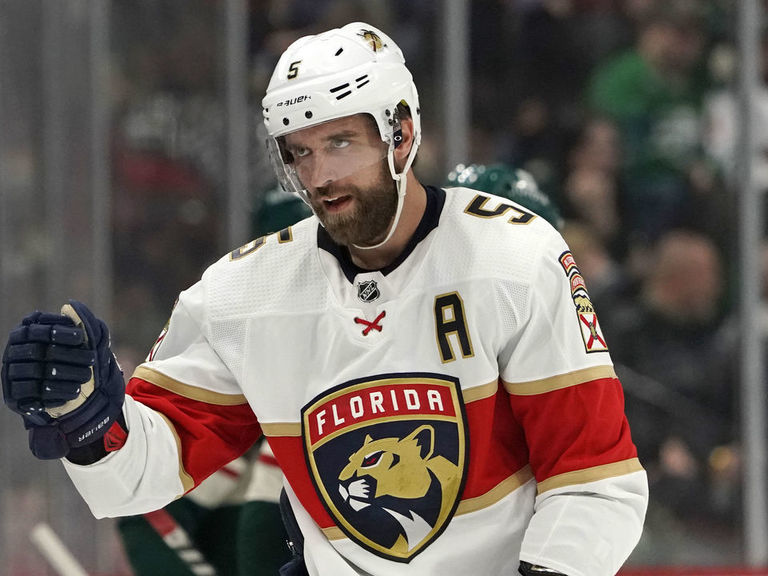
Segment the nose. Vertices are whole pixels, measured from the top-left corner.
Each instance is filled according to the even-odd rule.
[[[300,177],[303,184],[309,189],[313,190],[327,186],[333,182],[336,178],[336,171],[333,167],[332,162],[330,162],[320,154],[313,154],[311,159],[304,163],[300,170]]]

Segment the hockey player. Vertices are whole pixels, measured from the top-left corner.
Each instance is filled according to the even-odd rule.
[[[122,375],[110,350],[106,327],[82,304],[72,300],[60,314],[33,312],[11,333],[2,369],[5,402],[23,417],[35,456],[60,459],[96,517],[143,513],[167,505],[265,435],[286,478],[287,497],[301,533],[305,565],[309,575],[489,575],[561,573],[577,576],[611,575],[618,570],[640,537],[647,500],[647,480],[633,446],[623,408],[623,398],[600,326],[575,262],[558,232],[543,219],[499,197],[461,188],[446,191],[421,184],[411,168],[422,134],[416,88],[398,47],[388,36],[368,24],[356,23],[294,42],[279,59],[262,104],[271,152],[283,187],[301,194],[315,215],[281,232],[254,240],[212,264],[198,283],[183,292],[147,362],[137,368],[124,391]]]

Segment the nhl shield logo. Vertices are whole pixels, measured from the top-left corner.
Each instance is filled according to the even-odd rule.
[[[380,292],[377,284],[375,280],[361,281],[357,285],[358,290],[357,295],[359,300],[363,302],[368,303],[375,301],[380,297]]]
[[[455,512],[463,490],[468,462],[467,431],[460,388],[456,379],[442,375],[421,373],[378,376],[346,383],[331,390],[308,404],[302,411],[302,431],[306,458],[313,482],[323,504],[339,528],[353,541],[381,557],[400,562],[408,562],[423,550],[442,533]]]

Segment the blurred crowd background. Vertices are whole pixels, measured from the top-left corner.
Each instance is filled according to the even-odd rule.
[[[641,459],[649,473],[651,496],[646,532],[628,566],[744,565],[739,350],[736,157],[738,125],[736,0],[467,0],[470,118],[464,163],[508,163],[529,171],[565,217],[563,231],[584,276],[625,391],[627,412]],[[226,0],[103,0],[95,11],[92,1],[0,0],[0,331],[3,335],[32,308],[54,308],[70,296],[89,302],[110,323],[114,347],[126,372],[143,359],[167,319],[178,292],[196,281],[204,268],[236,245],[262,233],[263,199],[275,184],[263,147],[260,102],[278,55],[297,37],[360,20],[379,26],[401,46],[420,92],[424,138],[415,170],[424,183],[443,184],[453,161],[443,148],[455,120],[447,114],[442,55],[455,40],[442,25],[446,2],[419,0],[243,0],[239,18],[226,20]],[[28,452],[20,420],[6,410],[0,413],[0,573],[10,576],[52,575],[27,537],[36,522],[48,521],[91,572],[106,575],[129,575],[111,520],[94,521],[57,464],[36,462]],[[229,42],[233,24],[246,32],[242,81],[247,106],[239,118],[228,117]],[[763,147],[755,168],[760,188],[768,187],[768,91],[760,87],[756,131]],[[232,207],[233,126],[245,133],[246,170]],[[768,243],[759,272],[768,288]],[[241,225],[242,239],[232,235],[233,216]],[[763,79],[768,81],[768,58],[762,58]],[[768,324],[766,308],[754,311]],[[761,50],[768,57],[768,34]]]

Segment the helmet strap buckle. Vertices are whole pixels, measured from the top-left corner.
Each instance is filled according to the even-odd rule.
[[[402,142],[402,129],[398,111],[396,106],[392,112],[392,116],[388,121],[392,128],[392,141],[393,149],[399,147]]]

